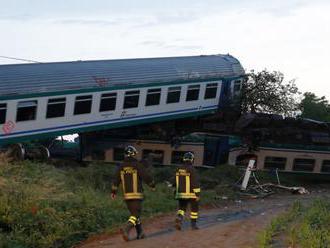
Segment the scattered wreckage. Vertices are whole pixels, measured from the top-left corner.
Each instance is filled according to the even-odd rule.
[[[289,187],[281,184],[279,179],[278,170],[274,171],[276,172],[277,184],[271,183],[260,184],[255,172],[257,171],[255,166],[256,160],[251,159],[249,162],[244,174],[239,180],[237,183],[241,181],[242,181],[240,187],[240,194],[244,195],[245,196],[249,196],[252,198],[262,198],[266,197],[275,193],[274,188],[290,191],[293,194],[309,194],[309,192],[306,188],[298,186]],[[252,177],[253,181],[254,179],[254,184],[249,183]]]

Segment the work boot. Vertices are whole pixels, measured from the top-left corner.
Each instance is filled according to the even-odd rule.
[[[192,219],[191,222],[191,229],[194,230],[198,230],[199,228],[197,225],[197,220],[196,219]]]
[[[178,214],[175,220],[175,226],[177,230],[181,230],[182,229],[183,217],[183,216]]]
[[[131,222],[127,222],[120,230],[121,233],[123,238],[125,241],[129,241],[129,234],[131,230],[134,226]]]
[[[139,224],[136,224],[135,228],[136,228],[137,235],[137,239],[143,239],[145,238],[145,234],[142,228],[142,224],[141,223],[137,223]]]

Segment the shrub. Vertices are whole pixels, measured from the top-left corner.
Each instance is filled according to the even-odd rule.
[[[219,185],[232,185],[239,179],[242,174],[237,167],[232,166],[228,165],[220,165],[212,169],[205,170],[200,172],[201,184],[206,189],[212,189]]]
[[[0,182],[1,186],[0,197],[0,247],[19,248],[32,247],[36,248],[53,247],[70,247],[92,234],[110,230],[127,220],[128,212],[120,195],[116,201],[110,200],[110,187],[115,167],[108,164],[91,164],[87,167],[59,168],[46,164],[26,161],[21,163],[0,166]],[[156,192],[152,192],[146,187],[146,197],[143,210],[143,217],[155,215],[161,213],[175,210],[177,202],[174,200],[173,189],[162,183],[158,183]],[[174,173],[172,168],[162,168],[154,170],[159,181],[166,180]],[[202,201],[207,204],[214,199],[212,192],[202,192]]]

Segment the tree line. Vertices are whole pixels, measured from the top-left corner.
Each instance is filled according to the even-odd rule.
[[[258,72],[253,71],[249,72],[242,86],[241,105],[241,109],[243,113],[260,113],[279,114],[285,116],[308,118],[320,121],[330,122],[330,104],[324,95],[320,97],[311,92],[301,93],[298,88],[294,79],[287,81],[285,81],[283,73],[276,71],[269,71],[265,69],[265,70]]]

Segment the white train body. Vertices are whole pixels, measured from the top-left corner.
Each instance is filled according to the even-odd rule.
[[[145,79],[135,76],[138,83],[134,83],[134,78],[130,77],[125,81],[126,72],[122,72],[121,81],[112,83],[113,75],[103,76],[87,76],[93,79],[97,86],[91,87],[88,80],[81,80],[81,85],[78,81],[67,90],[65,72],[58,71],[62,77],[56,76],[56,69],[50,69],[62,88],[58,87],[52,78],[51,84],[46,82],[49,78],[48,73],[43,79],[42,75],[34,76],[26,69],[22,72],[27,74],[20,85],[20,78],[11,71],[7,77],[6,68],[11,69],[15,66],[20,70],[20,65],[6,65],[0,69],[0,144],[10,143],[28,139],[43,137],[127,126],[150,122],[214,113],[222,104],[222,98],[228,98],[226,95],[228,91],[233,91],[235,86],[240,85],[244,76],[244,70],[242,69],[232,75],[215,75],[213,70],[209,77],[200,74],[192,76],[185,76],[179,80],[173,76],[169,80],[159,79],[159,74],[154,80],[149,76],[153,73],[149,71],[144,75]],[[13,75],[17,89],[13,86],[6,96],[6,83],[11,83],[11,75]],[[31,70],[44,64],[28,64]],[[126,61],[133,64],[133,60],[119,60],[123,67]],[[38,84],[38,90],[34,90],[33,76]],[[33,79],[28,81],[31,86],[31,93],[29,85],[25,82],[28,77]],[[189,58],[191,65],[193,57],[182,57],[185,63],[185,58]],[[62,69],[69,68],[72,64],[68,63],[66,67],[62,65]],[[162,63],[165,57],[153,62]],[[174,62],[179,63],[181,58],[175,58]],[[46,68],[52,68],[51,62]],[[114,62],[110,61],[110,68]],[[55,68],[58,63],[53,63]],[[71,62],[75,63],[85,63],[83,62]],[[85,78],[86,74],[80,77]],[[97,61],[93,63],[101,63]]]

